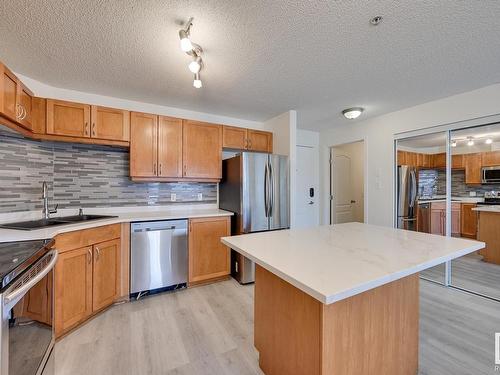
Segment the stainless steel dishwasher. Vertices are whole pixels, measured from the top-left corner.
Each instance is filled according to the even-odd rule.
[[[187,236],[188,220],[171,220],[167,221],[139,222],[131,224],[131,297],[139,298],[143,295],[181,288],[187,286],[188,274],[188,249]]]

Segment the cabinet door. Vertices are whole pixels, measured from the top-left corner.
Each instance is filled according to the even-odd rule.
[[[158,119],[156,115],[133,112],[131,113],[130,134],[130,176],[141,177],[154,177],[157,173],[157,125]]]
[[[56,336],[60,336],[65,331],[71,328],[91,315],[92,311],[92,247],[81,248],[61,253],[55,268],[55,328]]]
[[[223,126],[223,148],[236,149],[240,149],[242,150],[247,149],[248,140],[247,137],[247,129],[243,128],[234,127],[228,126]]]
[[[452,235],[460,236],[461,230],[461,208],[459,203],[457,204],[452,204],[451,217],[452,218],[451,225],[451,231]]]
[[[432,162],[432,166],[435,168],[445,168],[446,166],[446,153],[441,153],[437,154],[434,154],[432,157],[433,161]]]
[[[93,245],[93,288],[92,309],[94,312],[112,304],[119,295],[120,279],[120,239],[117,239]]]
[[[222,126],[214,124],[185,120],[183,122],[183,161],[184,167],[183,176],[187,178],[218,179],[222,178]]]
[[[412,166],[417,166],[418,162],[418,160],[417,153],[409,152],[407,152],[406,155],[406,164]]]
[[[8,118],[13,121],[18,121],[20,115],[18,99],[18,84],[19,82],[16,76],[6,67],[0,63],[0,74],[1,72],[0,80],[0,113]]]
[[[445,234],[444,230],[443,221],[443,216],[444,211],[439,209],[440,210],[436,210],[432,209],[431,211],[430,224],[430,233],[434,234],[443,235]]]
[[[482,166],[496,166],[500,165],[500,151],[493,151],[491,152],[486,152],[482,153]]]
[[[130,112],[125,110],[96,106],[92,106],[91,118],[92,120],[91,137],[101,139],[121,141],[129,141],[130,137]]]
[[[90,137],[90,105],[68,102],[57,100],[47,99],[47,122],[46,124],[47,134],[78,137]]]
[[[182,177],[182,121],[181,119],[159,116],[158,135],[158,176],[163,177]]]
[[[481,153],[473,153],[464,155],[465,177],[465,184],[481,184],[481,175],[482,157]]]
[[[464,155],[462,154],[458,154],[456,155],[452,155],[452,169],[463,169],[464,167]]]
[[[248,129],[247,133],[248,141],[248,149],[254,151],[267,152],[272,153],[273,143],[273,136],[271,132],[260,131]]]
[[[461,236],[475,239],[477,234],[477,212],[472,210],[472,208],[476,208],[476,204],[472,203],[463,203],[461,206]]]
[[[399,150],[397,152],[397,166],[406,165],[406,158],[407,152]]]
[[[20,124],[26,128],[31,130],[32,128],[33,99],[33,93],[25,86],[21,82],[18,85],[18,91],[19,89],[18,95],[21,114],[19,121]]]
[[[208,280],[225,276],[230,274],[230,249],[221,243],[220,238],[226,236],[230,235],[230,220],[227,216],[220,218],[203,218],[190,220],[189,239],[189,283],[203,282]]]

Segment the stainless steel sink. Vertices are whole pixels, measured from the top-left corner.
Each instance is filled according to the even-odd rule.
[[[53,218],[36,220],[20,222],[0,224],[0,228],[22,230],[31,230],[40,229],[53,226],[62,225],[80,222],[96,220],[116,217],[117,216],[101,215],[73,215],[75,216],[57,217]]]

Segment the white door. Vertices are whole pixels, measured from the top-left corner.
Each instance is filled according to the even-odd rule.
[[[317,148],[306,146],[297,146],[296,194],[296,214],[294,227],[307,227],[319,225],[318,199],[317,201],[318,191],[319,169],[319,154]]]
[[[331,224],[353,222],[353,206],[351,180],[351,159],[348,155],[332,148],[332,153],[331,178],[332,195],[331,208]]]

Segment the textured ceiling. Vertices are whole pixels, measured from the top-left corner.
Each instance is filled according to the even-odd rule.
[[[1,0],[0,5],[0,58],[18,72],[54,86],[259,121],[265,120],[290,109],[297,109],[299,128],[324,129],[338,123],[345,124],[339,113],[343,108],[360,105],[366,108],[362,119],[500,82],[500,0],[468,1],[447,0],[365,1],[250,1],[246,0],[142,1]],[[192,86],[192,75],[187,69],[188,57],[179,49],[178,24],[190,16],[195,18],[191,38],[205,49],[205,67],[202,73],[204,88],[196,91]],[[369,25],[369,18],[381,14],[385,20],[377,27]]]

